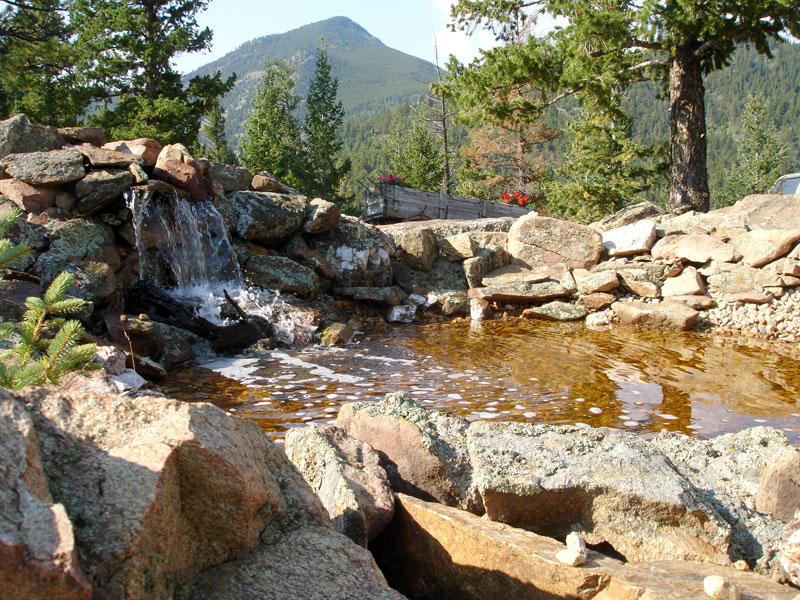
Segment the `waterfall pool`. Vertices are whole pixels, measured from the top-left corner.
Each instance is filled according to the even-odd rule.
[[[364,337],[347,347],[282,349],[252,355],[216,358],[172,373],[161,386],[168,395],[187,401],[209,401],[231,412],[254,420],[274,437],[281,439],[287,429],[309,423],[332,423],[343,403],[356,401],[379,401],[387,392],[406,391],[422,405],[476,419],[510,420],[552,424],[581,423],[625,429],[649,436],[666,429],[707,438],[761,424],[782,429],[793,444],[800,445],[800,346],[749,339],[623,327],[594,332],[581,324],[561,324],[504,318],[480,323],[462,322],[402,325]]]

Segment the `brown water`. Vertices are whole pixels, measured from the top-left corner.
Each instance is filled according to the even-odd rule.
[[[622,327],[593,332],[581,324],[555,324],[509,318],[476,325],[467,322],[399,326],[386,333],[370,335],[352,347],[282,350],[236,359],[227,359],[177,372],[163,387],[168,394],[185,400],[208,401],[255,421],[277,438],[288,428],[308,423],[331,423],[343,402],[380,400],[387,392],[405,390],[424,405],[474,418],[562,424],[581,422],[594,426],[608,426],[650,435],[665,429],[706,437],[763,424],[783,429],[792,442],[800,445],[800,347],[743,339]]]

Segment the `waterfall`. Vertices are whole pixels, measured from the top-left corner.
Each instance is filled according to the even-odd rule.
[[[158,182],[148,182],[148,186],[129,189],[125,194],[128,207],[131,211],[139,262],[140,279],[154,283],[185,304],[192,306],[198,315],[218,324],[229,324],[224,308],[229,307],[223,293],[224,289],[248,313],[266,318],[273,324],[276,339],[287,344],[310,344],[316,328],[305,311],[296,310],[277,293],[246,286],[222,218],[210,199],[200,202],[182,198],[172,186]]]

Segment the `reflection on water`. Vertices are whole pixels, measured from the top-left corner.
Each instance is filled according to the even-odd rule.
[[[287,428],[309,422],[330,423],[344,402],[381,399],[387,392],[405,390],[423,404],[476,419],[512,420],[563,424],[576,422],[627,429],[647,435],[666,429],[708,437],[751,426],[767,425],[783,429],[794,444],[800,442],[800,352],[797,347],[695,334],[621,327],[595,332],[580,324],[558,324],[513,319],[487,322],[476,327],[468,322],[402,326],[346,348],[314,348],[275,351],[243,358],[219,360],[173,374],[164,386],[166,393],[184,400],[209,401],[253,419],[278,438]]]

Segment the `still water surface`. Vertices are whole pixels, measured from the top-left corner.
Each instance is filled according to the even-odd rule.
[[[426,406],[463,415],[469,419],[491,419],[560,424],[582,422],[594,426],[608,426],[650,435],[665,429],[706,437],[763,424],[783,429],[792,442],[800,445],[800,347],[698,334],[620,327],[595,332],[580,324],[558,324],[512,319],[474,324],[467,322],[405,325],[362,338],[357,344],[342,348],[283,349],[250,356],[218,360],[177,372],[162,386],[169,395],[192,401],[209,401],[253,420],[275,437],[282,437],[287,428],[305,424],[332,422],[343,402],[380,400],[386,393],[404,390]]]

